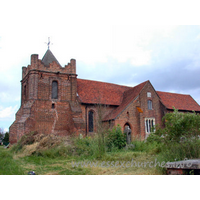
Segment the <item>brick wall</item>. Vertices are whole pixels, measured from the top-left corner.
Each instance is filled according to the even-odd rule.
[[[26,67],[22,67],[21,96],[21,106],[19,110],[16,115],[16,119],[10,127],[10,142],[14,143],[21,138],[21,136],[31,131],[36,131],[47,134],[53,133],[59,135],[66,135],[73,134],[73,132],[77,132],[75,125],[76,122],[73,119],[74,114],[75,116],[76,111],[72,111],[70,104],[70,102],[76,101],[77,86],[76,79],[76,62],[73,58],[63,69],[58,63],[53,61],[49,66],[45,66],[39,58],[38,60],[38,56],[38,54],[31,55],[31,64]],[[52,82],[57,80],[58,86],[58,99],[52,99]]]
[[[82,118],[84,122],[85,126],[85,130],[84,132],[88,134],[86,135],[91,135],[94,133],[89,133],[89,111],[93,111],[94,113],[94,131],[92,132],[97,132],[97,124],[99,121],[99,116],[102,119],[107,115],[114,109],[116,108],[116,106],[108,105],[103,105],[81,104],[82,116]],[[105,122],[101,125],[107,127],[110,125]]]
[[[118,123],[122,128],[124,131],[124,127],[127,122],[129,124],[132,131],[132,139],[135,138],[139,138],[144,139],[146,134],[145,129],[145,118],[155,118],[155,123],[158,124],[162,124],[161,121],[161,107],[160,100],[150,82],[147,82],[147,83],[136,99],[132,101],[116,119],[115,122],[115,127]],[[147,101],[150,100],[152,101],[152,110],[150,110],[149,111]],[[151,92],[151,96],[149,99],[147,96],[147,92]],[[141,108],[142,112],[138,111],[137,107]]]

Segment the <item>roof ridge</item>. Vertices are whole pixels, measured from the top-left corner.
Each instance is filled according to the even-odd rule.
[[[116,86],[127,87],[127,88],[130,88],[130,89],[133,88],[133,87],[130,86],[126,86],[126,85],[120,85],[120,84],[116,84],[116,83],[109,83],[109,82],[104,82],[104,81],[96,81],[96,80],[81,79],[81,78],[77,78],[78,80],[83,80],[83,81],[92,81],[92,82],[105,83],[105,84],[116,85]],[[135,87],[135,86],[134,87]]]
[[[200,112],[200,107],[199,105],[194,99],[191,95],[185,94],[172,93],[168,92],[163,92],[157,91],[158,95],[159,95],[164,106],[168,109],[173,109],[173,107],[174,107],[179,110],[185,110],[192,111],[192,110]]]
[[[160,91],[155,91],[159,93],[159,92],[162,93],[172,94],[179,95],[192,96],[190,94],[186,94],[178,93],[170,92]]]

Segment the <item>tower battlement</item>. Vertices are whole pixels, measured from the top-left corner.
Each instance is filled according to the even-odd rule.
[[[26,75],[31,71],[39,71],[55,73],[67,74],[72,75],[76,75],[76,61],[75,59],[71,59],[69,63],[63,67],[60,64],[50,50],[48,49],[43,58],[41,59],[40,60],[38,54],[32,54],[31,57],[31,64],[26,67],[22,67],[22,81]]]

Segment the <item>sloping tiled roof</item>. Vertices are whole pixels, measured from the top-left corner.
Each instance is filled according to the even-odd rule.
[[[60,64],[51,51],[48,49],[45,54],[43,58],[42,59],[42,63],[43,61],[44,65],[48,65],[54,61],[56,62],[61,66]]]
[[[188,111],[200,111],[200,107],[197,103],[190,95],[180,94],[164,92],[157,91],[157,93],[160,97],[162,102],[168,110],[169,109],[174,109],[173,107],[175,107],[175,109]]]
[[[123,92],[131,88],[132,87],[123,86],[115,84],[108,83],[96,81],[87,80],[81,79],[77,79],[77,92],[79,96],[79,98],[82,103],[95,104],[114,105],[118,106],[121,104],[123,96]]]
[[[104,118],[104,121],[115,119],[126,107],[127,105],[128,107],[128,104],[138,96],[140,92],[148,81],[146,81],[134,87],[129,89],[130,90],[126,90],[123,95],[123,99],[121,104],[120,105],[120,106],[115,109],[109,114]]]

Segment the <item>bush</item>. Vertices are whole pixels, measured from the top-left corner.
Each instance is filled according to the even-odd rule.
[[[113,128],[113,129],[108,131],[108,134],[106,138],[106,145],[109,151],[113,150],[114,149],[121,149],[126,146],[126,135],[122,133],[121,128],[119,125],[118,126]]]
[[[173,111],[175,112],[166,114],[163,120],[165,124],[165,128],[161,129],[162,128],[158,128],[156,132],[151,134],[150,135],[147,139],[148,144],[149,143],[156,142],[162,144],[161,153],[159,157],[165,162],[179,160],[198,158],[200,157],[200,142],[199,138],[200,134],[200,115],[195,113],[181,113],[177,111],[179,110],[175,110]]]
[[[8,144],[9,142],[9,134],[10,133],[6,132],[4,138],[3,139],[3,143]]]
[[[157,154],[161,152],[161,150],[162,144],[158,142],[154,141],[150,142],[135,140],[130,143],[135,147],[131,149],[134,151],[138,151],[145,152],[152,154]]]

